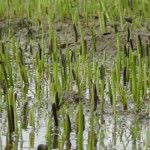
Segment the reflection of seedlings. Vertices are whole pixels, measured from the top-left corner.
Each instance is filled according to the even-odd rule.
[[[88,140],[89,144],[88,145],[88,149],[92,149],[91,150],[95,148],[96,146],[97,141],[96,138],[97,135],[96,134],[94,131],[94,125],[95,119],[94,115],[94,111],[92,108],[90,118],[90,130],[88,134]]]
[[[51,113],[50,113],[46,123],[46,134],[45,138],[47,142],[48,148],[48,149],[52,149],[52,143],[51,139],[52,135],[52,122]]]
[[[134,124],[131,124],[130,126],[130,130],[132,137],[133,142],[136,142],[137,136],[138,138],[138,133],[140,130],[139,124],[138,121],[138,117],[135,117],[135,119]],[[136,144],[135,143],[135,145],[136,145]]]
[[[150,138],[149,140],[150,134],[150,129],[148,128],[146,129],[146,133],[145,146],[145,150],[148,150],[149,146]]]
[[[25,65],[24,64],[23,51],[21,47],[17,48],[19,49],[18,53],[18,57],[20,58],[17,58],[21,61],[19,61],[21,65]]]
[[[114,126],[112,134],[112,140],[114,145],[116,145],[117,139],[117,134],[116,130],[117,132],[117,127],[116,123],[113,124]]]
[[[14,110],[12,106],[10,106],[9,115],[9,119],[11,123],[9,129],[10,127],[10,131],[13,132],[15,131],[14,122]]]
[[[58,140],[59,138],[58,133],[58,129],[53,129],[55,130],[51,132],[54,132],[52,133],[53,137],[53,147],[52,145],[53,149],[57,149],[58,147],[59,141]]]
[[[113,68],[111,73],[111,77],[112,83],[111,84],[112,88],[113,102],[113,111],[114,118],[115,122],[117,118],[116,117],[116,72],[114,68]]]
[[[23,124],[23,129],[26,129],[28,124],[28,119],[27,121],[28,115],[28,110],[29,112],[28,108],[29,110],[28,106],[29,108],[28,103],[29,102],[25,102],[23,106],[23,113],[22,111],[23,115],[23,119],[22,126]]]
[[[32,130],[29,134],[29,146],[30,148],[34,148],[34,144],[35,136],[34,130]]]
[[[37,150],[48,150],[48,146],[45,144],[39,144],[37,148]]]
[[[85,119],[84,121],[83,107],[82,102],[80,101],[78,106],[78,110],[76,118],[76,127],[77,137],[78,149],[83,149],[83,132],[85,128],[85,122],[84,124]]]
[[[71,148],[71,143],[69,139],[66,143],[65,141],[65,144],[66,150],[70,150]]]
[[[13,149],[13,147],[14,141],[12,137],[8,136],[6,138],[6,145],[4,150],[9,150]]]
[[[54,120],[54,125],[57,126],[58,126],[58,122],[57,111],[56,104],[54,102],[52,105],[52,109]]]

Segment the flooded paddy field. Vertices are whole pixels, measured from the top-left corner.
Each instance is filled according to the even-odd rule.
[[[124,149],[131,150],[150,149],[150,65],[150,19],[148,7],[150,7],[150,2],[140,1],[140,7],[137,2],[133,0],[127,3],[116,0],[111,8],[106,1],[98,2],[94,0],[84,1],[68,1],[70,0],[54,1],[21,1],[17,0],[14,2],[9,2],[5,3],[0,12],[1,19],[0,20],[0,149],[10,150],[47,149],[98,150]],[[4,8],[7,8],[5,13]]]

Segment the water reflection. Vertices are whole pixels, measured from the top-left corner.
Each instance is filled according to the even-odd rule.
[[[22,120],[21,118],[22,122],[21,120],[22,125],[22,129],[27,129],[28,123],[28,102],[25,102],[23,106],[22,115]]]
[[[7,135],[6,138],[6,144],[4,150],[17,150],[18,146],[18,141],[19,143],[18,137],[12,137]]]
[[[71,148],[71,144],[70,140],[69,140],[65,142],[65,148],[66,150],[70,150]]]
[[[30,148],[34,148],[35,133],[34,130],[31,130],[29,134],[29,146]]]
[[[117,133],[117,126],[115,125],[117,125],[115,121],[113,129],[112,136],[113,145],[115,146],[116,145]]]
[[[105,135],[105,131],[102,129],[100,132],[100,140],[99,138],[100,141],[98,146],[101,147],[103,147],[104,149],[105,145],[104,141]]]
[[[131,135],[132,141],[132,149],[136,150],[139,149],[140,149],[141,145],[140,147],[140,142],[137,142],[141,140],[141,133],[140,135],[141,131],[141,127],[140,129],[139,125],[137,116],[134,120],[134,124],[130,126],[130,130],[132,137]]]
[[[53,149],[57,149],[59,146],[59,141],[58,143],[59,139],[58,129],[56,127],[53,131],[52,129],[52,137],[53,135],[52,139],[53,139],[52,143],[52,147]]]
[[[39,144],[37,148],[37,150],[48,150],[48,146],[45,144]]]

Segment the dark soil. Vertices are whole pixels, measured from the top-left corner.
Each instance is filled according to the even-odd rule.
[[[43,20],[42,22],[36,22],[32,23],[32,21],[27,19],[28,18],[19,19],[21,18],[15,18],[17,19],[4,20],[0,20],[0,26],[1,36],[2,42],[6,42],[9,40],[7,36],[9,32],[9,25],[10,27],[10,37],[13,36],[17,39],[19,38],[22,44],[21,43],[21,48],[24,49],[29,47],[24,47],[26,43],[33,46],[33,51],[36,50],[37,44],[41,42],[42,34],[42,27],[43,25],[44,35],[45,51],[48,51],[50,43],[49,32],[49,27],[47,22]],[[63,51],[66,47],[66,42],[69,46],[69,49],[73,51],[75,44],[79,47],[81,46],[81,41],[78,24],[76,26],[78,37],[76,43],[75,40],[75,36],[73,27],[73,23],[69,20],[65,20],[64,22],[60,22],[59,20],[55,20],[53,26],[54,24],[54,30],[55,34],[57,37],[58,41],[59,49]],[[97,17],[94,21],[93,30],[94,28],[94,38],[96,42],[96,51],[99,52],[103,51],[110,52],[114,52],[116,49],[116,42],[114,24],[108,23],[107,22],[106,33],[101,34],[98,20]],[[125,44],[130,43],[127,38],[128,38],[128,27],[130,30],[130,40],[132,40],[133,45],[133,49],[136,49],[136,44],[137,36],[139,35],[144,45],[150,42],[150,33],[145,25],[138,28],[134,28],[132,24],[127,23],[125,24],[123,29],[121,29],[119,23],[116,22],[115,25],[119,34],[120,38],[121,48],[125,48],[124,47]],[[87,47],[87,51],[92,50],[93,50],[92,37],[90,28],[90,24],[86,24],[81,20],[81,24],[84,36],[85,41],[86,39]],[[27,41],[29,36],[32,39],[30,43]],[[6,38],[4,39],[2,38],[5,34]]]

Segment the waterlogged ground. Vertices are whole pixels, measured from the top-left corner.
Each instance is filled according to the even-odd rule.
[[[1,100],[0,123],[0,149],[11,149],[14,144],[18,150],[37,149],[38,144],[46,144],[46,125],[51,113],[51,101],[49,84],[50,84],[46,76],[46,72],[49,71],[49,64],[50,62],[49,57],[51,42],[49,39],[49,29],[46,21],[38,22],[33,22],[25,18],[24,19],[16,18],[18,19],[0,20],[1,38],[1,43],[5,44],[6,49],[15,41],[16,47],[21,47],[26,67],[28,68],[29,88],[26,97],[23,93],[22,84],[20,80],[20,76],[16,67],[16,62],[12,60],[14,55],[10,54],[15,83],[15,88],[14,90],[17,96],[16,104],[17,104],[19,138],[14,135],[11,140],[7,136],[7,113],[5,109],[6,105],[3,94]],[[147,96],[139,108],[136,108],[129,90],[128,100],[128,111],[123,110],[121,102],[117,101],[117,121],[114,123],[112,106],[108,97],[108,88],[106,84],[104,110],[102,114],[100,114],[100,102],[98,102],[98,107],[96,113],[95,126],[94,130],[95,132],[94,141],[95,149],[115,149],[142,150],[144,147],[146,138],[150,124],[150,116],[149,112],[150,102],[150,88],[147,92]],[[54,127],[53,118],[51,122],[52,127],[51,134],[52,149],[77,149],[77,137],[75,129],[75,121],[77,110],[76,104],[69,104],[68,109],[66,105],[61,107],[59,121],[60,124],[58,128]],[[96,43],[96,52],[94,52],[94,57],[100,61],[103,61],[105,50],[106,56],[106,71],[109,76],[112,67],[115,62],[116,50],[116,44],[114,28],[113,24],[109,23],[107,26],[107,32],[104,34],[100,34],[99,22],[96,16],[94,22],[94,36]],[[75,47],[81,48],[81,39],[79,35],[79,29],[77,26],[78,36],[76,44],[74,44],[75,36],[73,28],[73,24],[69,20],[65,20],[62,24],[59,20],[55,20],[54,29],[58,42],[59,50],[65,53],[66,46],[66,40],[70,51],[74,51]],[[35,67],[33,61],[35,54],[38,50],[38,44],[41,44],[41,39],[44,38],[45,60],[45,74],[44,81],[42,85],[42,94],[41,99],[42,103],[42,107],[39,107],[37,98],[35,94]],[[137,47],[136,46],[137,35],[140,35],[144,46],[150,42],[150,33],[144,25],[139,28],[132,27],[132,25],[126,24],[122,30],[117,22],[116,24],[120,37],[120,45],[123,49],[125,43],[127,42],[127,29],[130,25],[131,32],[131,36],[133,40],[133,48]],[[85,91],[82,95],[83,106],[85,118],[85,128],[83,136],[84,141],[83,143],[84,149],[87,149],[90,130],[90,111],[91,113],[88,89],[85,89]],[[87,53],[89,53],[89,57],[88,61],[92,61],[92,55],[90,55],[93,49],[92,37],[90,29],[90,25],[86,25],[81,18],[81,25],[83,30],[84,38],[87,44]],[[71,125],[72,129],[70,137],[70,141],[63,142],[63,116],[61,113],[67,110],[71,121]],[[23,117],[23,111],[24,103],[28,101],[29,111],[33,109],[34,115],[34,122],[31,127],[29,119],[28,117],[22,129],[20,123]],[[73,88],[74,92],[67,92],[68,96],[72,98],[77,91],[75,84]],[[41,33],[43,28],[43,34]]]

